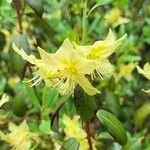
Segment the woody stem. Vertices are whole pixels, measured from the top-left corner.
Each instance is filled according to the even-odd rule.
[[[89,146],[89,150],[93,150],[91,138],[91,134],[92,136],[91,131],[90,122],[87,122],[85,125],[86,132],[87,134],[87,138]]]
[[[22,21],[22,9],[20,5],[18,0],[13,0],[14,4],[16,9],[18,22],[19,28],[19,33],[22,33],[23,32]]]

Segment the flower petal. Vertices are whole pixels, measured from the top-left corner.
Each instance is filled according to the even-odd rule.
[[[79,82],[79,84],[87,94],[92,95],[94,95],[101,92],[99,91],[91,85],[91,84],[85,76],[81,75],[77,75],[75,76],[75,80],[78,84]]]
[[[59,68],[59,64],[58,60],[57,60],[55,55],[53,54],[48,53],[44,50],[42,48],[38,47],[38,50],[40,54],[41,58],[44,63],[48,65],[48,69],[49,68],[57,70]]]
[[[15,44],[16,43],[13,43],[12,47],[22,58],[26,60],[32,64],[39,66],[43,65],[41,64],[41,60],[37,59],[36,58],[35,56],[31,55],[27,55],[24,51],[23,49],[19,49]]]
[[[138,72],[143,75],[150,80],[150,64],[148,63],[147,62],[144,66],[144,68],[142,70],[138,65],[137,68]]]

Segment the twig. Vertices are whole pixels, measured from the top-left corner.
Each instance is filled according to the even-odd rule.
[[[26,5],[26,0],[23,0],[22,9],[22,16]]]
[[[86,40],[87,36],[87,0],[86,0],[84,4],[83,12],[82,23],[82,44],[86,44],[85,43],[87,39]]]
[[[13,0],[14,4],[16,9],[18,22],[19,28],[19,33],[23,33],[22,20],[22,8],[21,8],[18,0]]]
[[[92,134],[91,133],[90,122],[87,122],[85,125],[86,132],[87,134],[87,138],[89,146],[89,150],[93,150],[91,138]]]

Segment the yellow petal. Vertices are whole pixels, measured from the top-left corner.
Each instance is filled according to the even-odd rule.
[[[115,42],[115,38],[114,34],[111,29],[110,27],[109,32],[105,40],[104,41],[108,43],[111,42],[113,44]]]
[[[75,80],[78,84],[79,82],[79,84],[87,94],[92,95],[94,95],[101,92],[99,91],[91,85],[91,84],[85,76],[81,75],[77,75],[75,76]]]
[[[41,62],[42,64],[41,60],[37,59],[36,58],[35,56],[31,55],[27,55],[24,51],[23,49],[19,49],[15,44],[16,43],[13,43],[12,47],[22,58],[26,60],[32,64],[39,66],[41,66]]]
[[[129,23],[131,21],[127,18],[124,18],[122,17],[118,19],[118,21],[113,24],[113,27],[116,27],[123,24]]]
[[[142,91],[146,93],[150,93],[150,89],[146,90],[147,89],[142,89]]]
[[[103,75],[111,74],[114,70],[114,66],[112,65],[108,59],[104,59],[97,61],[97,68],[100,74]]]
[[[80,143],[79,150],[88,150],[89,149],[89,145],[87,139],[82,139],[84,140],[80,140]]]
[[[114,47],[112,48],[116,48],[115,49],[121,45],[127,36],[127,34],[124,35],[116,41]]]
[[[115,36],[110,28],[109,31],[108,35],[104,41],[96,41],[91,48],[90,52],[89,52],[92,57],[95,58],[106,58],[110,56],[114,51],[115,49],[121,45],[123,41],[126,37],[127,36],[126,34],[120,38],[116,41],[115,40]]]
[[[78,55],[82,57],[87,58],[87,56],[91,47],[92,46],[79,46],[77,43],[73,42],[73,45],[75,49],[78,53]]]
[[[63,117],[63,122],[65,126],[64,131],[66,135],[67,138],[70,138],[75,137],[80,143],[80,139],[81,140],[85,139],[87,135],[85,131],[81,128],[79,122],[80,116],[76,115],[78,116],[76,116],[72,119],[65,115]]]
[[[67,39],[65,39],[63,43],[60,47],[56,52],[55,54],[58,56],[66,57],[70,57],[68,58],[72,57],[73,59],[74,55],[75,53],[76,55],[76,53],[75,49],[74,49],[72,44],[69,39],[68,37]]]
[[[44,50],[42,48],[38,47],[38,50],[40,54],[41,58],[44,63],[48,65],[48,68],[51,68],[56,70],[59,66],[59,64],[57,60],[55,55],[53,54],[48,53]]]
[[[148,63],[147,62],[144,66],[144,68],[142,70],[138,65],[137,68],[139,73],[143,75],[150,80],[150,64]]]

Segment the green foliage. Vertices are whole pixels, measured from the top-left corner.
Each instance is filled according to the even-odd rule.
[[[125,130],[123,126],[119,120],[112,114],[105,110],[98,110],[97,115],[97,116],[101,123],[105,126],[107,130],[119,143],[124,145],[126,143],[127,139],[126,131]]]
[[[77,135],[80,137],[67,137],[63,118],[65,113],[71,119],[78,115],[80,116],[78,121],[79,127],[83,129],[88,136],[85,127],[86,122],[90,124],[90,130],[88,134],[91,137],[93,149],[103,149],[114,150],[118,149],[129,150],[150,150],[150,144],[149,126],[150,122],[149,117],[150,111],[150,94],[142,91],[141,89],[150,89],[150,81],[137,72],[136,66],[139,65],[142,69],[146,62],[150,62],[150,7],[149,0],[136,0],[132,1],[126,0],[94,0],[90,1],[86,0],[43,0],[0,0],[0,101],[3,94],[7,94],[10,100],[0,107],[0,136],[1,150],[7,150],[14,147],[2,139],[2,133],[10,134],[9,126],[12,122],[19,126],[25,119],[31,132],[38,135],[37,140],[33,139],[30,149],[43,150],[55,149],[78,150],[83,142],[80,138],[81,134]],[[89,82],[102,93],[92,96],[87,95],[80,86],[76,85],[75,92],[71,94],[63,95],[57,91],[56,87],[49,87],[43,81],[38,85],[31,87],[33,81],[29,83],[28,80],[32,79],[38,72],[34,65],[29,63],[21,58],[12,48],[12,43],[15,43],[18,48],[23,50],[28,54],[34,54],[36,58],[40,58],[37,48],[38,46],[48,52],[52,53],[56,52],[59,47],[68,36],[70,40],[82,45],[92,45],[95,41],[104,40],[108,32],[109,28],[111,28],[117,39],[127,33],[127,37],[123,44],[116,50],[110,58],[110,62],[114,65],[114,74],[106,76],[104,71],[103,79],[99,78],[96,72],[93,76],[93,80]],[[110,20],[105,16],[119,8],[121,19],[128,19],[128,23],[122,23],[116,26],[117,19],[117,13],[115,12]],[[123,68],[131,63],[136,65],[128,75],[128,71],[132,68]],[[72,124],[68,133],[76,133],[75,127]],[[18,8],[16,8],[15,2],[18,2]],[[105,69],[110,68],[106,65]],[[112,21],[114,18],[115,22]]]
[[[72,138],[68,139],[67,141],[65,141],[64,145],[63,145],[65,150],[78,150],[79,146],[79,145],[78,141],[74,138]]]
[[[95,98],[86,94],[80,86],[77,86],[74,93],[74,103],[77,111],[81,118],[82,119],[87,122],[89,121],[95,116],[96,106]]]
[[[37,1],[33,0],[28,0],[26,1],[29,6],[35,11],[35,13],[41,17],[42,17],[42,15],[44,11],[44,7],[42,3],[42,0],[35,0]]]
[[[145,121],[145,120],[150,113],[150,103],[146,103],[148,104],[145,104],[136,111],[134,118],[135,123],[136,127],[141,129],[142,128]]]
[[[11,66],[12,71],[16,71],[20,77],[22,77],[24,72],[23,73],[26,64],[25,60],[21,60],[23,59],[18,55],[16,54],[12,48],[10,48],[10,53],[9,53],[11,57],[9,58],[11,59],[10,62],[11,63],[10,66],[11,64],[10,68]],[[20,34],[22,35],[17,36],[12,39],[12,43],[14,43],[19,47],[25,49],[26,52],[29,53],[29,47],[28,43],[27,38],[24,34]],[[12,67],[13,64],[14,67]]]

